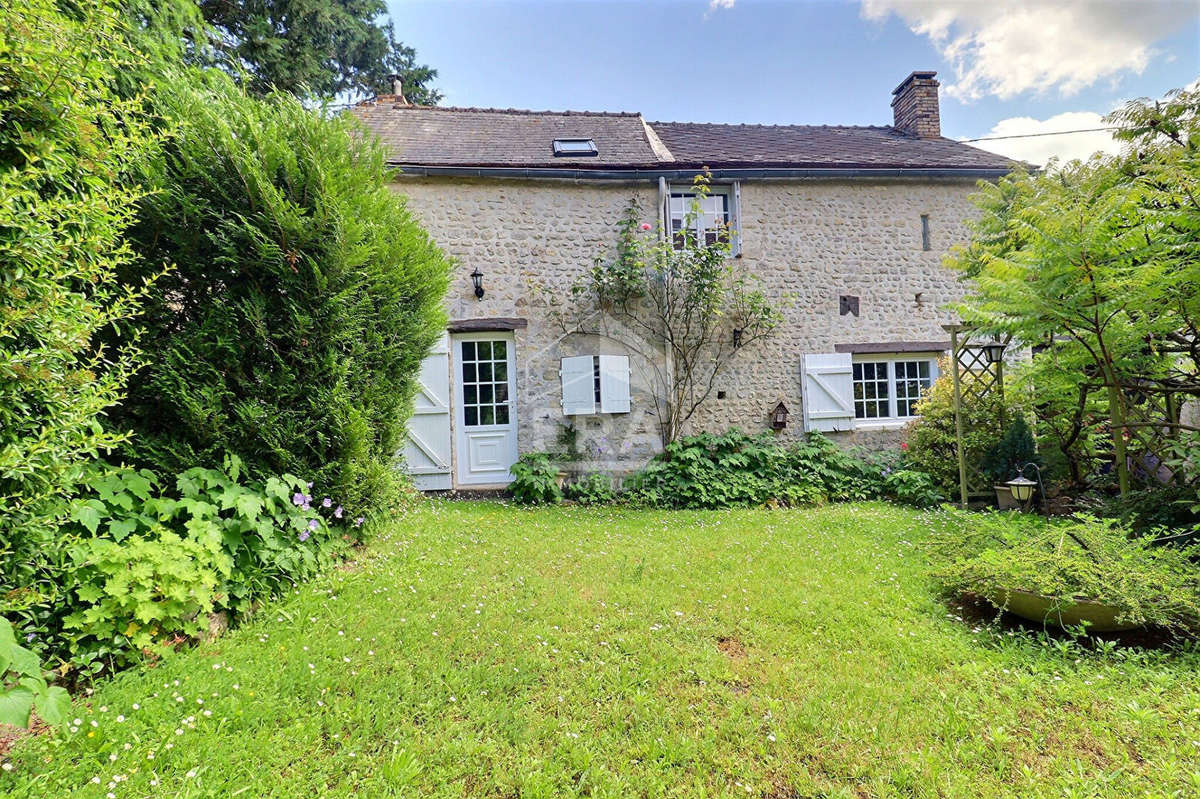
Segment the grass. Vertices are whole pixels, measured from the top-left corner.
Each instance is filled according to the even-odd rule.
[[[430,501],[401,520],[354,565],[299,588],[226,637],[105,683],[77,707],[79,731],[24,740],[12,753],[12,771],[0,772],[0,794],[22,797],[569,796],[871,797],[876,796],[1188,796],[1200,792],[1200,650],[1093,649],[988,623],[963,622],[938,601],[924,574],[920,540],[946,517],[871,503],[792,511],[668,512],[567,508],[520,510],[499,504]]]

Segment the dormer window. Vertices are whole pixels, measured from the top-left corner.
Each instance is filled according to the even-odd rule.
[[[553,152],[556,157],[582,157],[598,155],[598,150],[594,141],[589,138],[571,138],[567,139],[554,139],[553,144]]]

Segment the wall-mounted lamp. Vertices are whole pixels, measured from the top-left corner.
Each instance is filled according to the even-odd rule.
[[[738,348],[742,345],[743,329],[739,328],[735,328],[732,330],[733,344],[733,348]]]
[[[470,275],[474,286],[474,293],[477,299],[482,300],[485,294],[485,292],[482,284],[483,274],[476,266],[474,270]]]
[[[781,400],[771,413],[771,423],[772,429],[778,431],[786,428],[789,412],[785,405]]]

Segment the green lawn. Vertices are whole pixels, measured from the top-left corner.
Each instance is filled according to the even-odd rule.
[[[0,772],[0,792],[20,796],[482,796],[495,797],[608,796],[1193,796],[1200,792],[1200,652],[1087,651],[987,624],[971,625],[949,615],[922,574],[921,539],[942,517],[872,503],[793,511],[665,512],[563,508],[526,511],[492,503],[429,502],[405,517],[355,564],[297,590],[227,637],[103,685],[77,709],[79,732],[27,740],[12,753],[12,771]]]

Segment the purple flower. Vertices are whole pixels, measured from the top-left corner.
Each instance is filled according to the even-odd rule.
[[[293,495],[292,501],[294,505],[301,506],[306,502],[304,494],[298,492]]]
[[[360,516],[355,519],[354,526],[357,527],[361,527],[366,517]]]
[[[36,634],[31,632],[25,636],[27,642],[32,642],[37,637]]]
[[[312,483],[311,481],[306,484],[306,488],[310,490],[311,490],[313,486],[313,481]]]
[[[310,535],[309,531],[306,529],[300,532],[298,537],[301,542],[307,541],[309,539]]]
[[[333,514],[335,518],[340,519],[343,517],[344,511],[343,507],[339,505],[334,511]]]
[[[322,501],[322,507],[327,508],[332,507],[332,501],[330,497],[325,497]]]
[[[308,529],[312,531],[316,531],[319,526],[319,521],[316,519],[311,519],[308,524]]]

